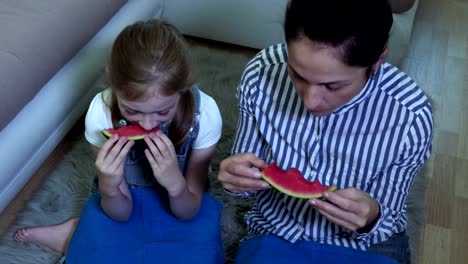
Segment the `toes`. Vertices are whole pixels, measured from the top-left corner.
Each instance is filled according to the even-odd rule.
[[[22,230],[18,230],[18,232],[17,230],[13,236],[13,239],[16,241],[20,241],[20,231]]]
[[[16,232],[13,237],[14,240],[19,242],[23,242],[27,237],[27,228],[23,228],[25,229],[21,229]]]

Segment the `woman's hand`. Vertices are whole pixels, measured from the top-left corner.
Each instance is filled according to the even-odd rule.
[[[168,137],[160,131],[157,131],[144,139],[150,149],[145,149],[145,154],[152,168],[154,176],[158,183],[166,189],[171,196],[176,196],[182,192],[186,187],[186,183],[181,171],[180,170],[174,146]]]
[[[99,179],[99,189],[103,194],[110,195],[118,190],[119,186],[124,180],[124,166],[126,157],[131,147],[133,146],[134,142],[128,140],[124,137],[119,138],[117,135],[113,135],[103,146],[99,151],[95,163]]]
[[[268,183],[261,179],[260,175],[260,171],[266,167],[266,163],[262,160],[251,153],[242,153],[229,157],[221,162],[218,175],[218,179],[224,188],[233,192],[247,192],[271,188]]]
[[[309,200],[310,204],[329,220],[334,223],[348,229],[362,233],[365,233],[370,231],[378,219],[380,214],[380,208],[378,203],[367,193],[355,188],[348,188],[335,191],[336,192],[326,192],[325,195],[326,200],[313,199]]]

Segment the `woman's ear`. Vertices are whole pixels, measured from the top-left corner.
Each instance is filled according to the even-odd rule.
[[[384,61],[386,57],[388,52],[388,48],[385,48],[379,57],[378,61],[372,65],[371,70],[372,68],[372,72],[376,72],[377,70]]]

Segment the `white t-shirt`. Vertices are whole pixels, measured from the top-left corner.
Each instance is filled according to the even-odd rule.
[[[85,137],[88,142],[100,148],[108,140],[102,135],[101,131],[105,129],[113,127],[110,108],[105,102],[109,102],[111,94],[110,88],[97,94],[91,102],[86,115],[85,124]],[[221,136],[222,126],[222,118],[218,107],[214,99],[200,90],[200,111],[199,122],[200,126],[198,135],[194,142],[192,147],[195,149],[202,149],[210,147],[217,143]]]

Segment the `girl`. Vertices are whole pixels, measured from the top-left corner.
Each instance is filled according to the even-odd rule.
[[[208,166],[215,151],[215,146],[221,135],[221,116],[215,101],[192,84],[189,54],[182,36],[174,26],[160,20],[151,20],[130,25],[119,34],[113,46],[107,72],[110,89],[104,91],[97,95],[91,103],[86,116],[86,138],[95,150],[99,193],[94,194],[87,203],[77,224],[68,222],[67,230],[71,234],[76,225],[68,250],[67,263],[141,263],[154,260],[163,263],[169,260],[173,263],[185,262],[200,263],[224,263],[219,225],[222,205],[206,192]],[[139,141],[131,141],[123,137],[114,136],[107,140],[101,135],[101,130],[130,124],[138,125],[147,130],[159,127],[159,131]],[[183,249],[185,254],[178,253]]]

